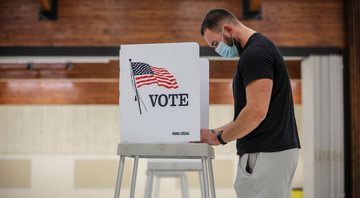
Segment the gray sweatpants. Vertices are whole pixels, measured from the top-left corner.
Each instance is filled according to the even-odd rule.
[[[298,148],[277,152],[266,152],[246,154],[242,155],[239,159],[236,178],[234,186],[238,198],[291,198],[291,187],[298,160]]]

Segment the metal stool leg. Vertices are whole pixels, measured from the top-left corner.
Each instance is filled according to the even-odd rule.
[[[125,158],[125,156],[120,156],[119,164],[118,169],[118,173],[116,182],[115,193],[114,198],[119,198],[120,194],[121,185],[123,173]]]
[[[187,178],[185,173],[185,171],[181,177],[181,181],[182,197],[185,198],[189,198],[189,193],[188,189]]]
[[[212,159],[210,158],[208,158],[209,172],[210,185],[211,191],[211,196],[212,198],[216,198],[215,187],[214,181],[214,177],[212,163]]]
[[[205,195],[204,183],[203,172],[201,169],[199,172],[199,179],[200,183],[201,195],[202,198],[205,198],[204,195],[205,197],[204,193]]]
[[[207,168],[206,157],[202,157],[201,160],[202,165],[203,177],[204,183],[205,197],[208,198],[209,196],[209,191],[208,180],[208,176],[207,172],[208,174]]]
[[[155,188],[154,192],[155,190],[154,194],[154,198],[159,198],[160,192],[160,178],[162,177],[157,176],[156,179]]]
[[[145,193],[144,197],[147,198],[151,198],[152,194],[153,183],[154,175],[153,171],[150,171],[148,170],[146,186]]]
[[[134,161],[133,169],[132,180],[131,185],[130,198],[134,198],[135,193],[136,179],[138,167],[138,163],[139,157],[137,156],[135,156]]]

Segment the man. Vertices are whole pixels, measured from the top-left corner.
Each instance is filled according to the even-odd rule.
[[[233,121],[216,129],[201,129],[201,142],[216,145],[224,144],[236,140],[237,153],[239,160],[234,187],[238,198],[290,198],[292,181],[297,164],[298,152],[300,145],[294,113],[293,101],[290,82],[285,63],[279,50],[269,39],[244,25],[231,13],[224,9],[215,9],[208,12],[203,21],[201,28],[201,34],[209,46],[213,47],[221,56],[229,58],[240,56],[236,71],[233,78],[234,116]]]

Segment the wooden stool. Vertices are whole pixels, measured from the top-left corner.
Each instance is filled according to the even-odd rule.
[[[118,172],[116,183],[115,192],[114,198],[119,198],[121,186],[123,172],[125,160],[125,157],[129,157],[134,158],[133,170],[132,177],[130,193],[130,198],[134,198],[135,194],[136,179],[138,166],[138,162],[139,158],[177,159],[201,159],[201,170],[200,170],[203,182],[202,183],[201,188],[206,198],[210,198],[209,187],[210,183],[211,198],[216,198],[215,190],[213,173],[212,164],[212,159],[214,159],[214,149],[207,144],[188,143],[176,144],[170,144],[138,143],[119,143],[117,153],[120,157]]]

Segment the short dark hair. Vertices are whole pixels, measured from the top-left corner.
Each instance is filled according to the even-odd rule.
[[[202,23],[200,31],[201,35],[204,36],[204,33],[206,29],[212,30],[213,31],[220,32],[221,30],[220,24],[225,21],[235,23],[237,19],[236,18],[232,13],[225,9],[211,9],[206,15]]]

